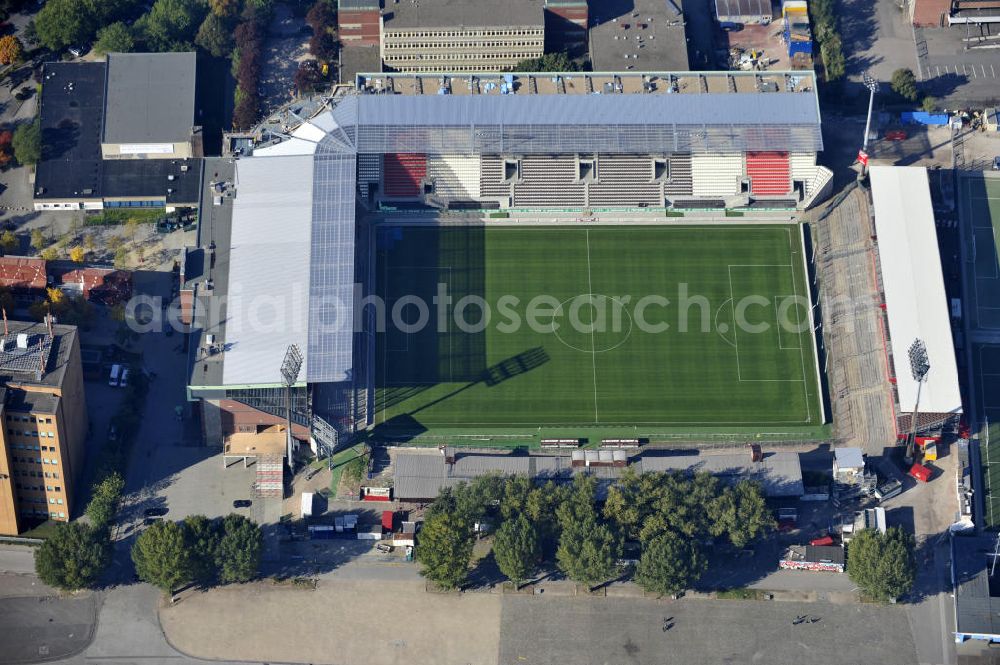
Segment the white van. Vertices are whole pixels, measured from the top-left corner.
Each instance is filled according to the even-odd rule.
[[[110,371],[109,386],[118,386],[120,378],[122,371],[122,366],[118,364],[113,364]]]

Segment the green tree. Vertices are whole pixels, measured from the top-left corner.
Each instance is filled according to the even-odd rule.
[[[667,532],[656,537],[644,544],[642,554],[635,575],[635,580],[644,590],[662,595],[672,595],[690,587],[701,575],[705,570],[707,563],[699,548],[697,541],[681,537],[675,533]]]
[[[368,457],[363,454],[355,457],[346,464],[343,474],[346,479],[350,482],[359,482],[364,478],[367,471]]]
[[[11,230],[5,230],[0,236],[0,245],[5,253],[13,253],[19,248],[20,243],[16,235]]]
[[[86,514],[94,528],[100,531],[105,530],[112,522],[116,513],[124,488],[124,480],[118,472],[112,472],[94,486],[91,499],[86,508]]]
[[[16,160],[23,165],[35,165],[41,158],[42,147],[40,122],[36,121],[19,125],[13,134],[12,145]]]
[[[109,559],[108,541],[93,528],[77,522],[58,524],[53,534],[35,550],[35,569],[38,576],[45,584],[68,591],[72,591],[93,586]]]
[[[234,44],[231,30],[224,19],[214,13],[209,13],[201,25],[195,38],[195,44],[215,57],[228,57],[232,51]]]
[[[30,238],[31,247],[37,251],[42,250],[47,244],[47,240],[42,229],[36,228],[31,231]]]
[[[938,108],[938,100],[934,97],[930,95],[926,95],[923,99],[921,103],[921,109],[928,113],[934,113]]]
[[[775,523],[773,515],[767,506],[759,483],[743,479],[733,487],[725,489],[717,499],[707,504],[706,511],[712,522],[710,534],[716,537],[725,535],[735,547],[742,548],[774,527]]]
[[[891,78],[891,89],[905,100],[912,102],[916,102],[920,96],[916,77],[913,71],[907,68],[902,68],[894,71]]]
[[[250,581],[258,575],[263,547],[263,537],[259,526],[241,515],[231,514],[223,518],[222,533],[217,550],[216,564],[218,568],[220,581],[224,583],[241,583]]]
[[[67,47],[81,44],[91,36],[96,26],[96,21],[91,4],[86,0],[48,0],[35,17],[35,27],[38,38],[42,44],[50,49],[58,51]]]
[[[473,548],[473,537],[470,523],[464,519],[455,510],[439,510],[428,515],[421,530],[415,553],[417,559],[423,566],[421,574],[442,587],[448,589],[459,587],[466,579]]]
[[[621,554],[621,541],[607,525],[599,523],[594,517],[587,519],[563,523],[559,544],[556,554],[557,565],[570,579],[590,585],[606,582],[615,576],[618,571],[616,563]]]
[[[191,556],[191,571],[192,579],[202,585],[208,585],[214,582],[218,574],[216,561],[221,537],[217,524],[203,515],[195,515],[185,518],[183,523],[185,542]]]
[[[0,38],[0,64],[7,65],[20,61],[23,54],[23,47],[19,39],[14,35],[6,35]]]
[[[549,53],[537,58],[527,59],[519,62],[514,66],[513,71],[518,72],[569,72],[578,71],[581,69],[580,65],[569,57],[567,53],[563,52],[557,52],[555,53]]]
[[[185,532],[179,523],[161,520],[156,522],[140,534],[133,546],[131,554],[138,577],[168,593],[192,579],[192,567],[191,554],[185,542]]]
[[[155,51],[188,50],[208,10],[207,0],[157,0],[145,17],[142,25],[148,45]]]
[[[524,582],[535,569],[540,558],[540,551],[537,531],[523,514],[514,519],[505,521],[496,532],[493,545],[493,552],[500,571],[505,575],[518,587]]]
[[[110,53],[125,53],[132,52],[135,47],[135,41],[130,28],[124,22],[118,21],[100,29],[97,33],[97,40],[94,45],[94,51],[102,55]]]
[[[826,80],[832,82],[842,79],[846,73],[846,61],[843,52],[841,37],[837,34],[831,34],[825,41],[821,42],[820,51],[823,62]]]
[[[224,18],[235,16],[239,9],[240,5],[240,0],[209,0],[210,11],[217,16]]]
[[[113,260],[114,267],[119,270],[128,268],[130,256],[127,248],[123,246],[114,251]]]
[[[872,597],[882,600],[893,600],[909,592],[914,585],[916,574],[915,545],[913,536],[898,527],[890,527],[884,535],[873,529],[866,529],[857,533],[848,545],[847,556],[847,570],[851,580]]]

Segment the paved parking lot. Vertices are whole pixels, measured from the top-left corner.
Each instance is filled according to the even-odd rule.
[[[693,599],[666,602],[645,599],[587,598],[547,598],[505,596],[501,618],[500,665],[573,663],[578,665],[615,663],[658,664],[665,662],[695,664],[741,663],[794,664],[830,659],[840,662],[908,665],[917,662],[905,613],[894,607],[781,602],[717,601]],[[798,615],[816,616],[820,621],[811,624],[791,625]],[[672,617],[673,628],[662,631],[663,619]]]

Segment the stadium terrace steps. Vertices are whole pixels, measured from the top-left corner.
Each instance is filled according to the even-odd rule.
[[[751,192],[756,195],[773,196],[787,195],[791,188],[789,157],[787,152],[747,152],[746,157],[746,170],[751,182]]]
[[[407,153],[388,153],[383,156],[383,164],[385,195],[389,197],[400,197],[405,198],[416,197],[421,194],[421,184],[427,173],[427,155]]]

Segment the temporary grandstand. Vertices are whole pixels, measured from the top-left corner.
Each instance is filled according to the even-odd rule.
[[[342,436],[373,423],[374,343],[355,303],[355,283],[367,294],[375,289],[375,229],[391,220],[432,224],[449,215],[480,228],[520,221],[572,222],[584,218],[602,224],[693,215],[707,218],[764,214],[771,221],[787,221],[828,194],[832,173],[815,162],[822,145],[819,110],[812,72],[755,73],[559,74],[432,75],[394,74],[358,75],[357,90],[325,100],[321,106],[293,105],[257,128],[253,147],[237,160],[231,180],[209,183],[217,203],[199,236],[205,279],[191,286],[203,326],[193,357],[189,394],[217,408],[226,399],[250,403],[261,397],[281,414],[281,367],[285,349],[295,343],[305,356],[296,386],[306,390],[304,421],[316,426],[316,416]],[[795,418],[747,422],[746,426],[815,425],[823,423],[810,325],[798,341],[768,338],[769,352],[786,355],[792,376],[737,379],[739,358],[730,366],[735,380],[747,381],[747,393],[763,394],[787,380],[803,384]],[[780,234],[781,244],[765,242],[752,262],[735,256],[721,266],[781,266],[781,274],[756,275],[775,296],[805,293],[804,250],[797,226],[759,231]],[[205,299],[234,292],[289,304],[283,308],[238,308],[214,312]],[[546,362],[542,355],[520,349],[516,358]],[[225,165],[205,168],[223,180]],[[224,419],[209,415],[202,422],[219,424]],[[319,387],[336,395],[317,399]],[[590,338],[587,356],[598,353]],[[784,404],[775,391],[772,407]],[[590,265],[588,234],[585,273]]]
[[[938,428],[946,422],[956,424],[963,411],[952,331],[926,168],[921,167],[873,166],[870,171],[875,224],[878,241],[878,263],[884,297],[884,307],[888,323],[887,358],[891,380],[895,387],[899,432],[910,432],[912,415],[918,412],[917,429],[922,430]],[[924,344],[930,368],[921,381],[911,369],[910,350],[917,339]]]

